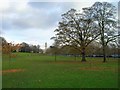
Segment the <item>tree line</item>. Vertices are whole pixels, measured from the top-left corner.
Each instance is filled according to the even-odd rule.
[[[24,42],[20,43],[22,44],[17,44],[9,43],[4,39],[6,38],[0,37],[1,42],[2,40],[1,50],[3,54],[6,53],[4,54],[8,54],[12,52],[27,52],[31,53],[29,52],[36,53],[43,53],[43,51],[40,47],[40,45],[30,45]]]
[[[49,47],[46,51],[46,54],[50,55],[54,55],[54,54],[58,55],[73,56],[81,56],[81,52],[75,48],[68,45],[60,46],[54,45],[53,44],[54,48]],[[102,48],[103,47],[99,44],[101,43],[96,42],[92,42],[86,49],[86,56],[89,57],[103,57]],[[120,55],[120,48],[118,47],[114,44],[111,44],[107,46],[106,49],[107,53],[106,51],[106,57],[120,57],[120,56],[117,55]],[[78,48],[79,50],[79,47]]]

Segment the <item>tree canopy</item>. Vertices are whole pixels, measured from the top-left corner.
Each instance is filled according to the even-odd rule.
[[[105,61],[106,54],[105,49],[109,42],[114,42],[112,41],[116,40],[117,36],[119,36],[117,32],[117,26],[116,11],[116,7],[111,4],[112,3],[104,2],[95,2],[91,7],[83,8],[83,12],[81,13],[78,11],[74,9],[72,9],[63,14],[62,15],[62,19],[59,23],[58,27],[55,31],[55,37],[52,37],[54,40],[59,42],[59,45],[68,45],[73,47],[80,51],[82,55],[82,61],[86,61],[85,57],[86,49],[90,43],[96,40],[100,42],[103,47],[104,63]],[[79,46],[79,50],[78,48]]]

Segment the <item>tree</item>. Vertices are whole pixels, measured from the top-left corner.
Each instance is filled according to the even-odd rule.
[[[30,52],[31,50],[29,44],[28,44],[24,42],[22,43],[21,44],[22,48],[21,46],[21,52]]]
[[[99,35],[96,23],[92,20],[92,13],[89,12],[89,10],[83,10],[83,13],[82,14],[75,10],[76,9],[72,9],[62,15],[62,21],[60,22],[59,23],[58,29],[55,30],[56,34],[56,37],[54,37],[54,40],[58,40],[56,41],[60,42],[60,44],[64,45],[68,45],[73,47],[80,51],[82,55],[82,61],[86,61],[85,56],[86,52],[86,48],[92,41],[96,40],[96,39]],[[78,48],[79,46],[79,50]]]
[[[86,49],[86,54],[89,56],[95,56],[93,55],[100,56],[101,54],[101,44],[98,43],[100,42],[93,41]]]
[[[117,32],[117,28],[116,30],[117,25],[116,14],[116,10],[115,5],[114,7],[111,3],[105,2],[97,2],[93,5],[91,5],[93,6],[89,8],[89,10],[92,14],[93,12],[93,17],[97,24],[98,24],[100,33],[100,42],[102,46],[103,54],[103,58],[104,56],[103,62],[106,62],[106,48],[109,43],[115,41],[115,40],[119,34]]]
[[[59,52],[63,55],[74,56],[76,61],[76,57],[80,55],[80,54],[79,50],[76,49],[68,45],[65,45],[60,48],[61,52]],[[77,47],[76,46],[76,48],[77,48]],[[79,48],[78,47],[78,49],[79,49]]]
[[[21,44],[17,44],[13,46],[15,51],[18,52],[19,52],[21,47],[22,47]]]
[[[5,39],[6,38],[1,37],[0,38],[2,42],[2,50],[3,54],[10,54],[14,49],[13,44],[12,43],[8,43]]]

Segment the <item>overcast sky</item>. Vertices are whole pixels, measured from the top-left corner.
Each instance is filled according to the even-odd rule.
[[[1,28],[0,33],[8,42],[19,43],[25,42],[29,44],[39,44],[44,50],[44,45],[46,41],[48,45],[48,48],[51,44],[52,46],[53,40],[50,40],[51,37],[55,35],[54,30],[57,28],[58,24],[58,23],[61,19],[61,15],[72,8],[74,8],[78,10],[81,10],[82,7],[88,7],[95,3],[93,2],[99,1],[97,0],[90,0],[84,1],[86,0],[80,1],[79,2],[76,0],[54,0],[54,3],[53,0],[46,0],[47,1],[45,2],[41,2],[45,0],[38,0],[33,2],[33,0],[1,0],[0,3],[0,24]],[[112,2],[112,4],[115,0],[100,0],[103,1]],[[117,2],[120,0],[116,0],[116,4],[117,6]],[[48,1],[52,1],[53,2],[48,2]],[[69,1],[69,2],[65,2],[65,1]],[[70,2],[72,1],[74,1],[75,2]]]

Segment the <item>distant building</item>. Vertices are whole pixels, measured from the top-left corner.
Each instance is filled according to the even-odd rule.
[[[45,48],[44,51],[43,49],[44,53],[46,53],[47,47],[47,41],[45,44]]]

